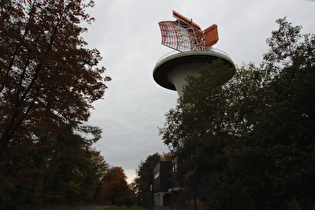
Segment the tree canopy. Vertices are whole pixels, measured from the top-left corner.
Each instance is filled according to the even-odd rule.
[[[33,0],[27,1],[9,0],[0,2],[0,49],[1,53],[0,62],[0,96],[1,100],[0,141],[0,159],[6,151],[10,149],[11,142],[18,141],[23,141],[23,138],[29,138],[36,139],[35,130],[42,129],[46,130],[64,124],[77,124],[88,119],[92,102],[102,97],[106,88],[105,82],[111,78],[102,76],[106,68],[97,66],[102,58],[98,50],[84,48],[88,44],[79,36],[88,29],[82,27],[82,21],[90,23],[93,19],[85,12],[87,7],[92,6],[93,2],[85,3],[81,0],[54,1],[50,0]]]
[[[137,175],[136,179],[134,181],[134,190],[139,194],[143,193],[150,192],[150,185],[152,184],[153,180],[153,170],[154,168],[158,163],[161,159],[161,155],[157,153],[155,153],[153,154],[148,156],[145,161],[142,160],[138,166],[137,172],[136,170]],[[168,155],[163,155],[166,156]]]
[[[301,26],[292,26],[285,17],[276,21],[280,28],[272,33],[271,38],[267,39],[267,44],[271,47],[265,55],[262,63],[258,68],[253,64],[245,65],[238,69],[232,79],[222,86],[215,85],[216,81],[220,80],[222,69],[227,68],[219,61],[206,68],[201,70],[201,76],[187,78],[188,84],[184,90],[184,95],[180,98],[177,106],[166,114],[166,124],[160,131],[164,142],[171,150],[178,161],[180,175],[191,174],[187,182],[188,186],[197,187],[202,182],[212,183],[208,200],[210,209],[311,209],[315,204],[315,183],[313,178],[315,174],[314,137],[315,117],[315,34],[309,34],[301,35]],[[208,71],[209,67],[217,71]]]
[[[58,1],[48,0],[8,0],[0,2],[0,112],[1,116],[0,123],[0,209],[11,209],[32,208],[42,205],[82,202],[90,202],[94,200],[99,185],[108,168],[107,162],[92,145],[101,138],[101,130],[97,127],[85,125],[89,117],[93,102],[102,98],[107,87],[105,83],[111,79],[104,75],[105,68],[99,65],[102,58],[98,50],[85,48],[87,44],[80,35],[88,30],[83,25],[94,20],[85,10],[93,5],[93,1],[73,0]]]
[[[102,182],[100,190],[98,197],[98,202],[101,202],[110,203],[114,205],[124,205],[133,206],[135,203],[135,195],[134,193],[126,181],[127,177],[121,167],[111,167],[106,173],[102,180]]]

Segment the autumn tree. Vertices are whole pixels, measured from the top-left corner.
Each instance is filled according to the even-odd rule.
[[[87,44],[80,35],[87,30],[82,23],[90,23],[93,19],[87,14],[86,9],[93,6],[93,1],[73,0],[58,1],[46,0],[9,0],[0,2],[0,112],[1,116],[0,125],[0,180],[1,184],[0,195],[1,208],[12,209],[23,206],[32,208],[41,203],[62,203],[93,200],[96,188],[108,167],[102,156],[92,146],[100,137],[101,131],[98,127],[84,126],[90,115],[91,104],[102,97],[106,88],[105,82],[111,79],[103,75],[106,68],[98,66],[101,59],[98,49],[86,49]],[[85,134],[92,137],[86,139]]]
[[[315,184],[313,178],[315,174],[314,160],[315,90],[315,34],[301,35],[301,27],[290,24],[285,17],[276,21],[279,25],[279,29],[272,32],[272,36],[267,40],[270,50],[265,54],[263,63],[258,67],[252,64],[241,67],[227,84],[216,87],[215,82],[220,79],[221,69],[226,68],[219,62],[212,64],[219,70],[215,72],[202,69],[200,77],[189,77],[187,86],[184,90],[184,94],[176,108],[169,111],[166,116],[166,125],[160,130],[163,137],[164,143],[168,145],[178,161],[179,167],[179,172],[182,176],[189,175],[189,184],[197,186],[201,180],[211,183],[209,203],[211,209],[313,209],[315,202]]]
[[[87,43],[79,36],[87,30],[81,23],[86,22],[90,23],[93,19],[86,13],[86,8],[94,5],[93,1],[86,3],[82,0],[55,1],[51,0],[9,0],[0,2],[0,52],[0,96],[1,100],[0,111],[1,115],[0,126],[0,159],[4,158],[5,152],[12,152],[11,145],[16,141],[36,140],[35,130],[40,129],[48,130],[55,125],[70,124],[77,124],[88,119],[92,102],[102,97],[106,88],[104,81],[109,81],[108,77],[103,78],[105,67],[98,67],[101,57],[98,50],[85,48]]]
[[[173,156],[172,156],[171,152],[164,152],[159,156],[161,156],[160,161],[170,161],[174,160]]]
[[[125,204],[123,205],[133,206],[135,203],[135,197],[133,192],[126,181],[127,177],[121,167],[112,167],[107,171],[102,180],[102,183],[100,191],[98,197],[98,202],[106,202],[115,205],[120,205]]]

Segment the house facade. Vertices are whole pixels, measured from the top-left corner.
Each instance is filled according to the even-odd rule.
[[[185,197],[185,190],[183,186],[177,181],[174,178],[173,174],[175,173],[177,167],[177,163],[174,159],[173,161],[160,161],[156,166],[153,171],[154,175],[153,185],[154,201],[154,205],[157,206],[172,206],[170,205],[179,206],[186,206]]]
[[[185,182],[184,180],[189,178],[189,175],[186,175],[182,182],[180,182],[176,179],[174,175],[177,170],[177,160],[171,161],[160,161],[156,166],[153,171],[154,175],[153,186],[154,206],[172,206],[179,207],[181,206],[194,207],[196,204],[200,210],[206,208],[206,201],[209,195],[210,191],[210,183],[204,183],[199,186],[198,189],[190,189],[186,186],[185,188]]]

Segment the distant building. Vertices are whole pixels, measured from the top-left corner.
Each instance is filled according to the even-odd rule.
[[[196,199],[197,205],[202,209],[205,205],[207,197],[209,194],[209,184],[204,184],[199,187],[197,192],[194,190],[185,187],[184,181],[189,175],[184,176],[181,183],[175,178],[174,174],[177,170],[177,160],[171,161],[160,161],[156,166],[153,171],[154,175],[153,185],[154,203],[155,206],[172,206],[172,205],[176,207],[181,206],[189,206],[193,207]]]
[[[174,176],[173,175],[176,170],[177,164],[178,163],[175,160],[171,161],[160,161],[156,166],[154,169],[153,191],[154,195],[154,205],[159,206],[168,206],[172,205],[177,206],[185,206],[185,194],[183,186],[181,186],[178,182],[174,180]]]

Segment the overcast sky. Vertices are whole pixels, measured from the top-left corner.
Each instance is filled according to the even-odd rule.
[[[152,77],[152,72],[158,59],[172,50],[161,45],[161,35],[158,25],[159,21],[175,20],[172,16],[172,9],[198,24],[203,30],[213,24],[218,24],[219,40],[214,47],[227,52],[237,66],[251,62],[258,64],[262,61],[262,55],[268,50],[266,39],[271,36],[271,31],[277,29],[276,19],[286,16],[291,23],[303,26],[302,33],[315,33],[315,1],[309,0],[178,0],[95,0],[95,7],[88,11],[96,20],[93,24],[88,26],[89,31],[83,36],[89,44],[89,48],[96,48],[100,51],[103,58],[101,65],[107,68],[106,75],[111,77],[112,81],[107,83],[108,87],[103,100],[96,101],[88,124],[102,128],[102,138],[95,146],[111,166],[122,166],[130,181],[134,178],[135,172],[141,160],[145,160],[147,156],[157,153],[167,152],[168,148],[164,145],[159,134],[158,127],[163,127],[165,120],[165,113],[176,106],[178,96],[176,92],[164,89],[156,84]]]

